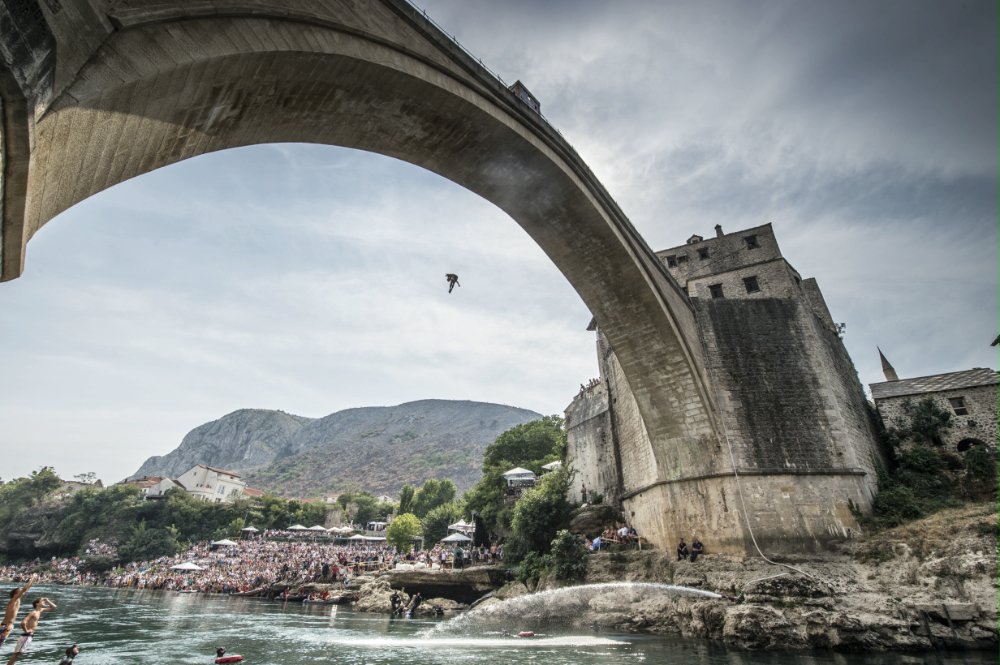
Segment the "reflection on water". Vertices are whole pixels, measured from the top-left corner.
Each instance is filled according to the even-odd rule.
[[[210,664],[217,646],[225,646],[230,653],[242,653],[249,665],[304,665],[314,663],[441,665],[476,662],[555,665],[611,663],[710,665],[914,665],[922,662],[940,665],[978,665],[997,662],[995,654],[844,655],[827,653],[791,654],[737,652],[712,643],[677,638],[611,634],[582,634],[578,628],[561,631],[548,627],[535,638],[512,638],[498,631],[450,636],[447,630],[430,630],[444,621],[395,619],[382,615],[356,613],[345,607],[275,603],[256,599],[206,595],[63,587],[49,587],[37,591],[52,598],[60,608],[44,615],[26,663],[56,663],[63,648],[76,641],[84,648],[76,662],[80,665],[117,665],[148,662],[165,665]],[[0,664],[10,655],[10,641],[0,653]],[[512,625],[507,628],[511,633],[535,627]],[[7,585],[0,585],[0,593],[5,596]]]

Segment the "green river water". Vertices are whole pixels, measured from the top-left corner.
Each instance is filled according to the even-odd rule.
[[[610,663],[709,665],[856,665],[936,663],[940,665],[977,665],[997,662],[995,653],[867,654],[740,652],[707,642],[670,637],[658,637],[553,629],[532,639],[513,638],[467,626],[459,632],[450,630],[447,620],[412,620],[355,612],[346,607],[280,603],[212,595],[70,587],[43,587],[30,591],[28,601],[43,593],[59,605],[58,610],[44,614],[30,652],[19,663],[57,663],[63,648],[76,641],[84,648],[74,665],[129,665],[148,662],[160,665],[212,664],[217,645],[245,656],[247,665],[302,665],[318,663],[383,664],[529,663],[543,665]],[[0,663],[5,663],[12,649],[14,635],[0,651]],[[513,631],[532,627],[515,625],[517,618],[511,617]]]

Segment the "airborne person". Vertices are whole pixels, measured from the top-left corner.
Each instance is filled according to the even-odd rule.
[[[447,273],[446,275],[446,279],[449,284],[448,292],[451,293],[455,286],[461,286],[458,282],[458,278],[457,274]]]
[[[33,608],[20,623],[23,633],[18,639],[13,653],[7,665],[14,665],[18,660],[27,650],[33,638],[36,629],[42,614],[45,611],[57,609],[57,606],[47,598],[41,597],[34,601]]]
[[[0,646],[2,646],[8,636],[13,630],[16,618],[20,608],[22,598],[36,580],[38,576],[35,573],[23,587],[11,590],[10,595],[10,599],[6,607],[2,621],[0,621]]]

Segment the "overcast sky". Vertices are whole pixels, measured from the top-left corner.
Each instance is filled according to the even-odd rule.
[[[29,244],[25,275],[0,286],[0,478],[8,479],[49,464],[64,476],[95,470],[107,483],[131,474],[148,455],[168,453],[194,427],[242,407],[271,408],[316,418],[344,408],[435,398],[484,400],[560,414],[580,383],[598,374],[588,311],[567,281],[517,225],[492,205],[433,174],[384,157],[333,147],[271,144],[200,157],[124,183],[75,206],[45,226]],[[804,276],[816,276],[836,320],[847,323],[845,341],[864,384],[883,380],[875,347],[879,344],[903,378],[997,364],[998,302],[998,139],[997,2],[988,1],[667,2],[423,0],[429,15],[509,83],[520,78],[541,101],[543,113],[571,142],[655,250],[680,244],[693,233],[710,236],[716,223],[729,232],[771,221],[785,256]],[[447,295],[443,273],[458,272],[462,287]]]

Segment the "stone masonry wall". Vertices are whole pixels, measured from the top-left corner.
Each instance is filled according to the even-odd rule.
[[[594,493],[598,493],[613,503],[619,495],[617,466],[608,407],[608,395],[605,385],[601,383],[578,394],[565,411],[567,435],[567,463],[574,471],[570,484],[570,500],[584,503],[583,488],[588,489],[587,501],[593,501]]]
[[[974,439],[984,442],[996,451],[1000,437],[1000,427],[998,427],[998,385],[992,385],[959,389],[940,392],[880,399],[875,402],[886,427],[902,428],[908,425],[903,406],[908,399],[917,402],[925,398],[931,398],[939,407],[952,414],[951,421],[952,426],[942,438],[949,449],[955,450],[960,442],[967,439]],[[963,397],[969,414],[964,416],[955,415],[948,398]]]
[[[798,298],[802,295],[801,288],[796,281],[797,275],[783,258],[745,266],[725,273],[690,279],[687,284],[689,296],[704,299],[712,299],[709,286],[717,284],[722,286],[724,299]],[[756,277],[760,291],[748,293],[743,279]]]
[[[709,359],[709,369],[722,398],[728,436],[734,447],[739,467],[748,470],[815,471],[835,467],[834,453],[827,443],[827,433],[832,427],[820,377],[811,365],[808,344],[814,339],[813,331],[800,303],[792,300],[762,299],[743,301],[699,299],[696,304]]]

